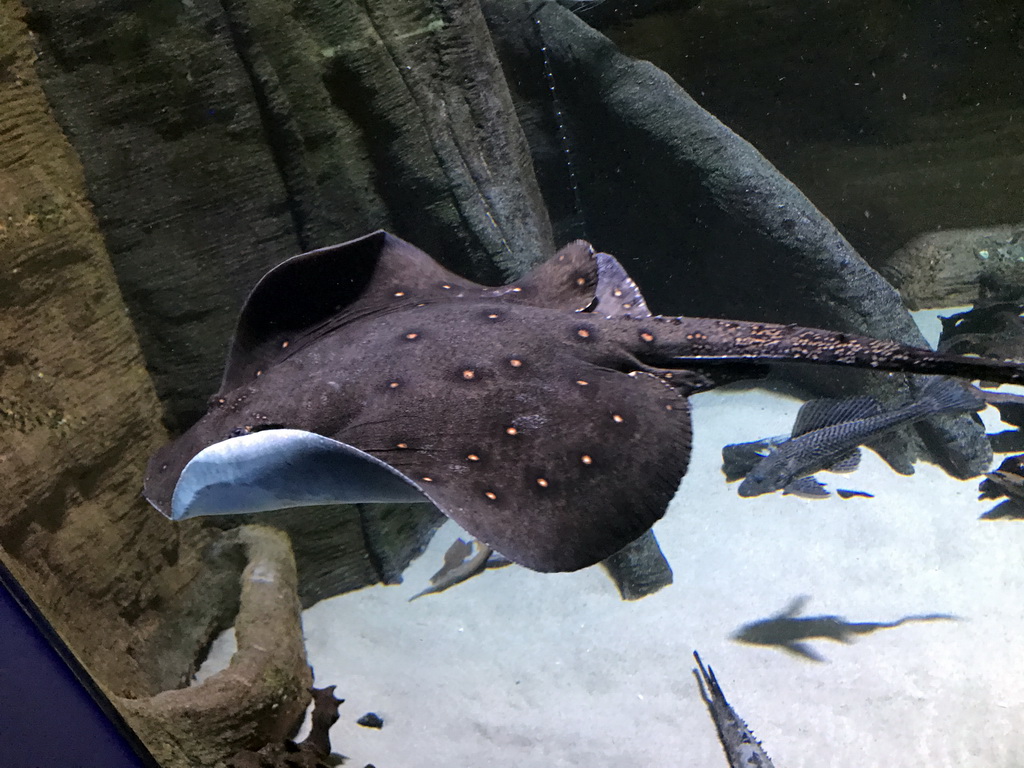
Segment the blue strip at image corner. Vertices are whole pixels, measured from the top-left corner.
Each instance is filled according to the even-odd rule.
[[[6,567],[0,561],[0,765],[4,768],[159,768],[158,764],[43,616]]]

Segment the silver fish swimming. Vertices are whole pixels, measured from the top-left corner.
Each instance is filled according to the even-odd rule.
[[[822,470],[850,471],[859,461],[858,447],[886,432],[938,413],[962,411],[976,411],[984,406],[984,402],[974,393],[956,381],[936,377],[925,384],[914,401],[894,410],[884,411],[876,399],[867,397],[851,398],[845,401],[810,401],[803,406],[796,419],[791,438],[771,448],[767,456],[750,469],[737,491],[741,497],[752,497],[784,489],[800,492],[802,479],[819,486],[809,475]]]

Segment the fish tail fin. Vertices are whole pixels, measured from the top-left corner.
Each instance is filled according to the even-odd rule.
[[[977,411],[984,407],[985,403],[972,389],[965,386],[961,382],[943,377],[934,377],[925,383],[918,392],[918,400],[935,413],[955,411]]]

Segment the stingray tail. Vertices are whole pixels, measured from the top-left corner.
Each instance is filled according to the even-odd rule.
[[[639,347],[638,358],[651,365],[669,368],[701,367],[714,365],[783,362],[795,362],[922,374],[937,374],[1005,383],[1024,384],[1024,363],[985,358],[946,354],[869,337],[792,325],[700,318],[658,316],[628,321],[626,333],[635,334],[634,349]]]

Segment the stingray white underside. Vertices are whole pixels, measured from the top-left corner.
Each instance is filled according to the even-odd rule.
[[[348,444],[306,431],[290,429],[269,429],[225,440],[209,446],[193,457],[182,471],[173,493],[171,518],[176,521],[201,516],[252,513],[293,507],[340,503],[428,502],[413,482],[381,460]]]

